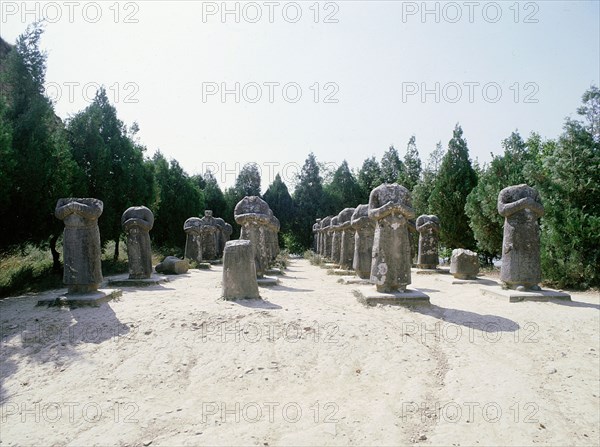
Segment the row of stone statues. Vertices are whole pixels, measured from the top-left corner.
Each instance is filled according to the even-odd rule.
[[[205,214],[203,218],[191,217],[185,221],[183,228],[186,235],[185,254],[185,258],[198,262],[209,261],[214,261],[222,257],[225,244],[229,240],[233,230],[231,225],[227,223],[221,218],[214,218],[212,210],[205,210]]]
[[[337,215],[317,219],[313,227],[313,251],[339,265],[341,269],[354,269],[357,276],[373,283],[379,292],[403,292],[411,281],[412,256],[409,230],[415,215],[411,202],[410,192],[404,187],[395,183],[381,185],[371,191],[368,205],[362,204],[354,208],[346,208]],[[541,279],[538,219],[544,212],[539,195],[535,189],[523,184],[504,188],[498,196],[498,212],[505,218],[502,256],[501,279],[507,288],[522,290],[538,290]],[[416,218],[415,227],[419,235],[417,267],[421,269],[436,269],[438,262],[438,250],[440,222],[435,215],[423,215]],[[460,278],[474,278],[478,271],[478,254],[467,250],[457,249],[453,251],[451,272]]]
[[[92,293],[98,289],[102,281],[100,232],[98,226],[98,220],[103,210],[103,202],[93,198],[63,198],[58,201],[55,212],[56,217],[64,221],[65,226],[63,247],[64,269],[63,283],[68,286],[70,294]],[[262,277],[270,262],[275,259],[279,251],[278,236],[280,224],[266,202],[255,196],[243,198],[235,207],[235,220],[242,226],[240,239],[250,240],[255,266],[256,276]],[[123,214],[121,222],[126,234],[129,271],[129,279],[136,280],[150,279],[152,273],[152,253],[149,233],[154,224],[154,216],[150,209],[144,206],[129,207]],[[232,227],[222,219],[213,217],[211,210],[206,210],[203,218],[192,217],[186,220],[183,227],[186,235],[185,258],[199,262],[216,260],[221,257],[232,233]],[[170,257],[163,262],[170,265],[179,259]]]

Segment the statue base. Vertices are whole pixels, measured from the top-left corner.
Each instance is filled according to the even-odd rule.
[[[377,304],[409,306],[418,305],[426,305],[430,304],[430,297],[422,292],[412,289],[407,289],[403,292],[388,292],[390,293],[377,292],[374,286],[367,286],[353,290],[353,292],[359,302],[366,305],[373,306]]]
[[[495,287],[491,287],[481,287],[480,290],[482,294],[501,298],[510,302],[533,301],[537,301],[564,300],[571,301],[571,296],[567,293],[549,289],[544,289],[537,291],[532,290],[520,291],[512,289],[504,289],[499,286]]]
[[[67,293],[56,298],[48,298],[39,300],[37,306],[59,307],[63,306],[70,307],[74,307],[91,306],[98,307],[101,303],[109,301],[122,295],[122,290],[118,289],[98,289],[97,291],[86,293],[77,294]]]
[[[108,280],[108,286],[125,287],[145,287],[157,285],[161,283],[167,282],[170,280],[165,276],[160,276],[152,274],[150,278],[133,279],[126,277],[119,277]]]
[[[276,268],[266,269],[265,273],[269,275],[283,275],[283,272],[278,268]]]
[[[340,268],[336,269],[329,269],[327,272],[327,274],[331,275],[348,276],[352,275],[354,272],[353,270],[343,269]]]
[[[259,287],[267,287],[276,285],[279,283],[279,279],[271,277],[265,276],[261,277],[263,278],[257,278],[257,283]]]
[[[340,266],[338,264],[330,263],[325,263],[321,265],[321,268],[328,269],[338,269]]]
[[[339,278],[337,282],[346,285],[367,285],[371,284],[370,280],[368,279],[363,279],[357,276],[344,276],[340,278]]]

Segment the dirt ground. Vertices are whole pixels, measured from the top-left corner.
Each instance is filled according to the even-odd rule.
[[[0,445],[169,445],[254,445],[258,446],[303,445],[598,445],[600,441],[600,295],[594,292],[572,293],[573,302],[510,302],[480,293],[478,284],[451,285],[440,275],[412,275],[412,286],[431,296],[430,307],[362,306],[352,294],[356,286],[339,284],[334,276],[304,260],[293,260],[278,286],[260,289],[263,300],[228,302],[220,300],[222,269],[214,266],[210,271],[193,270],[164,284],[143,289],[124,289],[122,297],[95,308],[47,308],[34,306],[40,297],[57,295],[59,291],[0,300],[1,357],[0,370]]]

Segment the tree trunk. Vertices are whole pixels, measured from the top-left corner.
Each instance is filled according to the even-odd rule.
[[[56,249],[56,244],[59,236],[55,234],[51,236],[50,241],[50,248],[53,260],[53,271],[57,273],[61,271],[60,255],[59,253]]]
[[[117,239],[115,241],[115,247],[114,251],[113,260],[116,262],[118,260],[119,256],[119,241],[120,243],[118,236]]]

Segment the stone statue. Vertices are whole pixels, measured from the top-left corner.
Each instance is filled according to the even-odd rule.
[[[351,225],[351,218],[356,208],[346,208],[338,214],[339,230],[341,235],[340,248],[340,268],[343,269],[348,270],[352,269],[354,256],[355,244],[355,231]]]
[[[183,260],[173,256],[167,256],[161,263],[157,264],[155,268],[156,272],[160,273],[169,274],[183,274],[187,272],[189,268],[188,260]]]
[[[190,217],[185,222],[183,228],[187,236],[186,237],[185,252],[184,257],[193,261],[202,262],[203,257],[202,248],[202,239],[201,234],[202,220],[197,217]]]
[[[417,267],[423,269],[436,269],[439,260],[438,253],[439,234],[440,228],[440,222],[438,217],[434,215],[420,215],[416,221],[416,229],[419,233],[418,254]]]
[[[314,223],[312,227],[313,237],[313,251],[318,254],[319,238],[319,234],[321,218],[317,218],[315,224]]]
[[[541,290],[538,284],[541,282],[540,251],[540,237],[538,219],[545,213],[538,192],[533,188],[525,184],[515,185],[502,189],[498,197],[498,212],[505,218],[502,251],[502,262],[500,278],[507,288],[521,290]]]
[[[234,216],[237,223],[241,225],[240,240],[251,240],[253,250],[257,277],[262,278],[269,262],[269,256],[266,231],[270,222],[269,207],[267,203],[258,196],[246,196],[237,204],[234,210]]]
[[[379,186],[371,191],[368,216],[376,221],[373,250],[371,273],[371,280],[376,286],[378,292],[404,292],[411,281],[411,249],[407,226],[407,221],[415,217],[408,189],[395,183],[391,184],[386,183]]]
[[[331,233],[330,228],[332,216],[327,216],[321,221],[322,243],[322,256],[328,260],[331,256]]]
[[[336,216],[332,217],[330,225],[331,239],[331,261],[335,264],[339,264],[340,260],[340,255],[341,235],[338,224],[339,224],[339,218],[336,214]]]
[[[205,215],[200,221],[201,224],[199,228],[200,233],[200,237],[202,260],[215,260],[219,258],[218,249],[219,242],[218,239],[220,233],[220,229],[213,215],[212,210],[205,210]]]
[[[351,223],[352,227],[355,231],[355,247],[353,259],[353,268],[358,276],[362,279],[370,279],[372,260],[373,241],[375,228],[375,223],[368,215],[369,206],[366,204],[361,204],[355,210],[351,218]]]
[[[222,283],[224,299],[255,299],[260,298],[256,276],[254,256],[250,240],[236,240],[234,241],[228,241],[225,246],[223,260],[223,278]]]
[[[135,206],[127,209],[123,214],[121,219],[121,223],[127,234],[127,246],[129,273],[129,279],[147,279],[151,277],[152,273],[152,258],[151,243],[149,233],[153,226],[154,220],[154,216],[150,209],[144,206]]]
[[[65,224],[63,246],[64,272],[63,281],[67,286],[70,294],[77,294],[88,293],[97,291],[103,279],[101,267],[101,247],[100,234],[98,226],[98,219],[103,211],[103,202],[93,198],[60,198],[57,203],[55,213],[57,218],[63,220]]]

